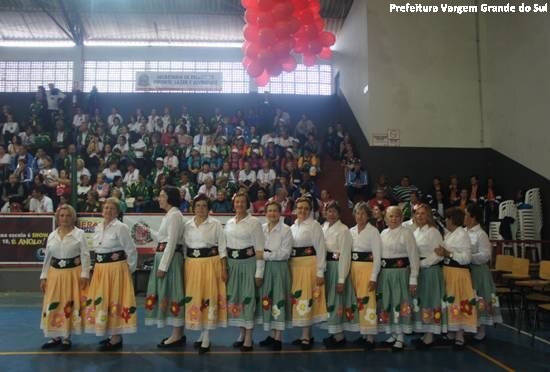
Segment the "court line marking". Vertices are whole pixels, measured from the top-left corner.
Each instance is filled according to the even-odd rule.
[[[542,342],[546,344],[550,345],[550,341],[544,338],[538,336],[534,336],[535,340]],[[508,328],[513,330],[517,332],[518,330],[518,328],[504,323],[502,323],[498,325],[500,325]],[[533,334],[523,330],[520,330],[520,333],[527,336],[532,338],[533,336]]]
[[[466,344],[466,348],[471,351],[477,354],[496,365],[508,372],[514,372],[515,370],[502,362],[480,350],[474,347],[467,345]]]

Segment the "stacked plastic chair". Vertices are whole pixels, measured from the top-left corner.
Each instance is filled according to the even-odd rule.
[[[529,240],[534,241],[541,240],[541,233],[543,221],[542,218],[542,202],[539,188],[535,188],[527,191],[525,195],[525,203],[531,207],[518,209],[519,235],[520,240]],[[521,244],[522,253],[522,257],[525,257],[526,251],[531,249],[532,255],[532,262],[540,261],[542,248],[540,243],[527,242]],[[535,257],[536,253],[539,256]]]
[[[517,235],[518,227],[518,210],[516,205],[513,200],[504,200],[499,205],[499,220],[502,220],[506,217],[511,217],[514,221],[511,225],[511,231],[513,240],[515,240]],[[514,257],[518,257],[518,245],[515,243],[504,243],[503,246],[503,252],[506,252],[508,250],[512,250]],[[498,222],[498,228],[500,228],[500,222]],[[502,239],[502,237],[499,238]]]

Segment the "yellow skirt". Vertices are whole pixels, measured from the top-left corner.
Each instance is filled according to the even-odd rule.
[[[212,330],[218,327],[227,327],[227,302],[226,285],[222,280],[221,276],[222,268],[221,260],[219,256],[212,257],[194,258],[187,257],[185,260],[185,299],[186,305],[185,328],[193,330]]]
[[[82,270],[81,266],[68,269],[58,269],[51,267],[48,270],[47,283],[43,301],[41,323],[40,328],[43,330],[45,337],[53,338],[58,337],[68,337],[72,334],[81,334],[83,329],[83,324],[81,318],[81,303],[84,304],[86,300],[85,290],[80,290],[80,278]]]
[[[96,263],[88,292],[86,304],[83,317],[84,317],[85,332],[94,334],[98,336],[135,333],[137,330],[137,318],[136,303],[132,279],[127,262],[123,261],[104,263]]]
[[[371,278],[373,266],[372,262],[353,261],[351,264],[350,276],[353,287],[355,291],[359,313],[359,322],[360,334],[365,335],[375,335],[378,333],[377,324],[376,295],[375,291],[368,291],[368,288]]]
[[[444,265],[443,272],[446,289],[446,293],[443,299],[443,304],[447,307],[448,319],[448,331],[457,331],[462,330],[474,333],[477,331],[477,321],[476,298],[473,288],[469,269],[445,266]]]
[[[290,300],[292,304],[292,326],[305,327],[326,321],[328,317],[324,285],[320,286],[316,285],[316,279],[317,265],[315,256],[307,256],[305,257],[295,257],[290,259],[290,266],[292,281]]]

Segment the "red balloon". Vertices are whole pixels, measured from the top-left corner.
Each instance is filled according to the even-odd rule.
[[[242,61],[242,64],[245,69],[246,70],[247,70],[249,65],[251,64],[253,60],[248,57],[245,56]]]
[[[314,19],[313,13],[307,9],[304,9],[306,10],[302,10],[298,15],[298,19],[303,23],[301,24],[309,24],[313,23]]]
[[[321,17],[314,19],[314,23],[318,30],[323,30],[325,26],[325,22]]]
[[[293,3],[293,4],[295,11],[299,11],[308,7],[309,4],[306,1],[302,0],[294,0]]]
[[[311,67],[309,66],[314,66],[316,62],[316,56],[314,55],[308,54],[304,54],[303,57],[303,64],[306,66]]]
[[[255,78],[256,85],[260,87],[266,86],[269,82],[270,78],[269,74],[267,72],[263,72],[263,73]]]
[[[291,33],[289,22],[283,21],[278,21],[274,26],[274,31],[276,35],[279,39],[288,37]]]
[[[323,46],[329,47],[335,44],[336,40],[336,38],[334,34],[330,32],[325,31],[320,34],[319,39]]]
[[[290,32],[290,34],[293,34],[297,32],[300,28],[300,23],[295,17],[291,17],[288,21]]]
[[[286,20],[292,13],[294,8],[293,8],[292,4],[288,3],[277,3],[273,8],[272,13],[275,19],[282,20]]]
[[[303,33],[304,37],[311,40],[316,38],[318,35],[318,31],[316,27],[317,26],[309,25],[305,25],[303,28]]]
[[[326,60],[330,60],[332,57],[332,50],[328,47],[324,47],[320,53],[319,54],[319,58]]]
[[[257,24],[261,27],[271,27],[273,24],[275,20],[273,16],[270,12],[262,12],[258,14],[257,20]]]
[[[320,41],[319,39],[314,39],[309,42],[308,47],[309,54],[311,54],[315,55],[321,52],[323,46]]]
[[[260,51],[260,47],[256,44],[250,44],[246,47],[245,54],[246,56],[252,59],[257,59]]]
[[[258,17],[259,13],[257,9],[247,9],[244,14],[245,21],[250,24],[257,24],[258,22]]]
[[[273,0],[257,0],[257,6],[260,10],[264,11],[268,11],[271,10],[274,5],[274,4]]]
[[[243,7],[249,9],[258,7],[257,6],[257,4],[256,0],[241,0],[241,3]]]
[[[258,61],[252,61],[249,65],[247,69],[248,74],[252,77],[255,78],[259,76],[263,73],[264,69],[263,65]]]
[[[246,49],[248,46],[249,44],[250,46],[250,42],[249,42],[245,40],[243,43],[242,47],[241,48],[241,49],[243,53],[244,55],[246,51]]]
[[[267,73],[271,76],[279,76],[282,72],[283,70],[280,64],[278,63],[273,63],[275,64],[268,65],[266,68]]]
[[[272,50],[275,56],[278,57],[284,57],[284,56],[289,54],[290,50],[292,49],[292,45],[290,41],[288,40],[283,40],[279,41],[273,45]]]
[[[308,41],[304,39],[294,39],[296,40],[295,42],[294,51],[298,53],[302,53],[306,51],[308,46]]]
[[[296,69],[297,63],[294,57],[289,55],[290,56],[285,57],[281,62],[281,65],[284,71],[288,72],[292,72],[293,71]]]
[[[314,13],[314,14],[318,14],[320,12],[321,8],[321,6],[319,2],[310,2],[309,7],[310,11]]]
[[[276,40],[276,35],[274,30],[270,28],[263,28],[259,30],[258,36],[258,40],[261,45],[265,46],[269,46],[274,44]]]
[[[258,42],[259,40],[259,33],[260,29],[256,26],[252,25],[245,25],[243,29],[244,39],[250,42]]]
[[[262,64],[262,65],[266,66],[272,63],[275,58],[275,54],[274,53],[270,48],[266,48],[259,51],[257,58]]]

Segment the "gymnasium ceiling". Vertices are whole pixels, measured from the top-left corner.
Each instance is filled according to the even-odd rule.
[[[73,41],[80,46],[84,41],[163,42],[239,42],[243,40],[242,32],[244,11],[239,0],[0,0],[0,41]],[[321,0],[322,7],[321,14],[326,23],[326,29],[338,34],[354,0]]]

